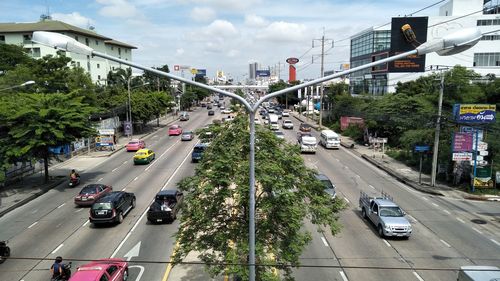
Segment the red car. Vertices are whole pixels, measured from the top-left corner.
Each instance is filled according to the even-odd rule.
[[[89,184],[82,188],[80,192],[74,199],[75,204],[81,206],[89,206],[93,204],[96,200],[102,197],[112,191],[112,187],[107,185],[101,184]]]
[[[127,151],[137,151],[146,147],[146,145],[144,141],[139,139],[131,139],[127,145],[126,144]]]
[[[169,136],[174,135],[181,135],[183,131],[181,126],[177,125],[173,125],[169,128],[168,132]]]
[[[102,259],[95,261],[89,263],[82,266],[78,267],[76,272],[68,281],[99,281],[103,280],[124,281],[128,279],[128,262],[122,259],[118,258],[110,258],[106,259]]]

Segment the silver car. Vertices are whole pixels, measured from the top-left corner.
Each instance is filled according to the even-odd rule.
[[[194,136],[194,133],[191,131],[184,131],[181,135],[181,141],[189,141],[193,140]]]

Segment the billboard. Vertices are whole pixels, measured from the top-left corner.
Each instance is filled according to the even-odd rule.
[[[196,69],[196,73],[195,76],[198,77],[205,77],[206,75],[206,69]]]
[[[359,117],[355,117],[341,116],[340,120],[341,130],[342,131],[343,131],[352,125],[356,125],[361,128],[365,127],[364,126],[364,119]]]
[[[270,70],[256,70],[256,77],[269,77],[270,75]]]
[[[419,45],[427,41],[428,17],[398,17],[396,18],[392,18],[391,27],[391,31],[390,56],[396,55],[407,51],[414,50]],[[389,72],[421,72],[425,71],[425,55],[419,56],[414,55],[409,57],[400,59],[389,63]]]
[[[468,152],[472,151],[473,145],[473,139],[472,134],[468,133],[459,132],[455,132],[453,137],[452,146],[452,151],[455,152]]]
[[[455,121],[465,123],[490,123],[495,122],[496,118],[496,105],[484,104],[455,104],[453,108],[453,113]]]

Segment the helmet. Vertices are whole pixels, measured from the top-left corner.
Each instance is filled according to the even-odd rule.
[[[61,256],[57,256],[55,260],[55,262],[59,263],[63,261],[61,260],[63,260]]]
[[[73,170],[70,172],[75,173],[75,169],[71,169]]]

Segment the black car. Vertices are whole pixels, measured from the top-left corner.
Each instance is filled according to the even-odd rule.
[[[177,190],[163,190],[156,194],[155,199],[149,209],[147,213],[147,218],[149,222],[154,223],[168,221],[174,221],[179,211],[183,201],[183,193]]]
[[[193,163],[198,162],[202,159],[203,153],[208,146],[208,145],[204,143],[202,143],[195,145],[195,147],[193,148],[192,157],[192,161]]]
[[[209,110],[208,113],[209,116],[213,116],[214,115],[214,111],[213,110]]]
[[[119,223],[123,222],[124,216],[130,212],[136,205],[136,196],[132,193],[121,191],[115,191],[109,193],[105,196],[96,201],[92,206],[90,210],[90,214],[89,218],[90,222],[94,224],[107,223],[112,223],[114,222]]]

